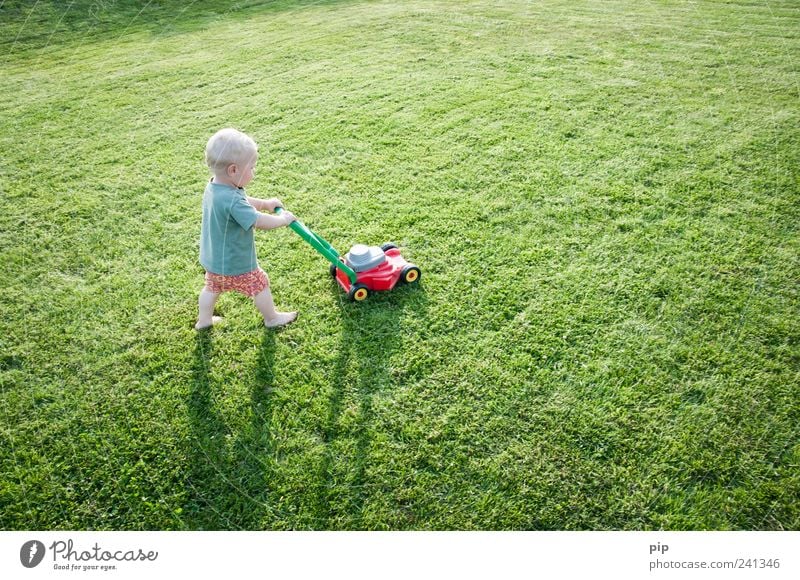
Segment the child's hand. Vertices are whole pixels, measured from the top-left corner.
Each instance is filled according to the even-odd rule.
[[[271,212],[275,212],[276,208],[283,207],[282,202],[277,198],[272,198],[264,201],[267,209]]]
[[[289,211],[284,209],[279,216],[284,219],[287,226],[291,223],[296,220],[295,216]]]

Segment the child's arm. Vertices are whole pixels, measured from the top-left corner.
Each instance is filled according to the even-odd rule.
[[[254,228],[266,230],[287,226],[296,219],[291,212],[285,210],[279,215],[270,215],[261,213],[257,218]]]
[[[260,211],[267,211],[274,214],[276,207],[283,207],[282,202],[277,198],[265,199],[255,198],[249,197],[246,197],[248,203],[256,209]]]

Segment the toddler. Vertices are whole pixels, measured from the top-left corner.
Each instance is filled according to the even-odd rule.
[[[199,295],[199,317],[194,329],[201,330],[222,320],[213,314],[214,306],[220,294],[226,291],[237,291],[253,299],[267,326],[271,328],[289,324],[297,318],[297,312],[279,312],[275,309],[267,274],[259,267],[256,256],[254,237],[254,229],[272,229],[288,225],[296,218],[285,209],[280,215],[270,215],[260,212],[264,210],[272,213],[283,204],[277,198],[261,199],[247,197],[244,187],[254,178],[258,155],[256,142],[245,134],[230,127],[219,131],[210,138],[206,147],[206,161],[213,176],[205,189],[202,206],[202,220],[200,246],[200,262],[205,269],[205,285]]]

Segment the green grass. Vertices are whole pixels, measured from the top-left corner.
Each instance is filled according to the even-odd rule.
[[[800,106],[800,11],[795,1],[488,1],[167,2],[80,0],[71,2],[0,1],[0,529],[800,529],[800,260]],[[258,175],[248,194],[277,197],[343,253],[351,244],[396,241],[423,272],[422,282],[353,306],[327,275],[327,263],[289,229],[257,233],[258,252],[280,307],[301,310],[300,322],[281,332],[264,331],[250,301],[231,294],[220,299],[225,325],[203,335],[192,330],[203,272],[197,260],[205,140],[224,125],[251,133],[262,147]]]

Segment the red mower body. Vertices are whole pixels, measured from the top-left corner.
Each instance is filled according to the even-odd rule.
[[[384,245],[384,252],[386,259],[374,268],[356,273],[357,277],[356,283],[352,284],[347,274],[340,269],[331,267],[331,272],[335,277],[338,283],[353,301],[364,301],[370,292],[391,290],[399,284],[417,282],[421,275],[419,268],[405,260],[402,256],[399,249],[390,245]]]

